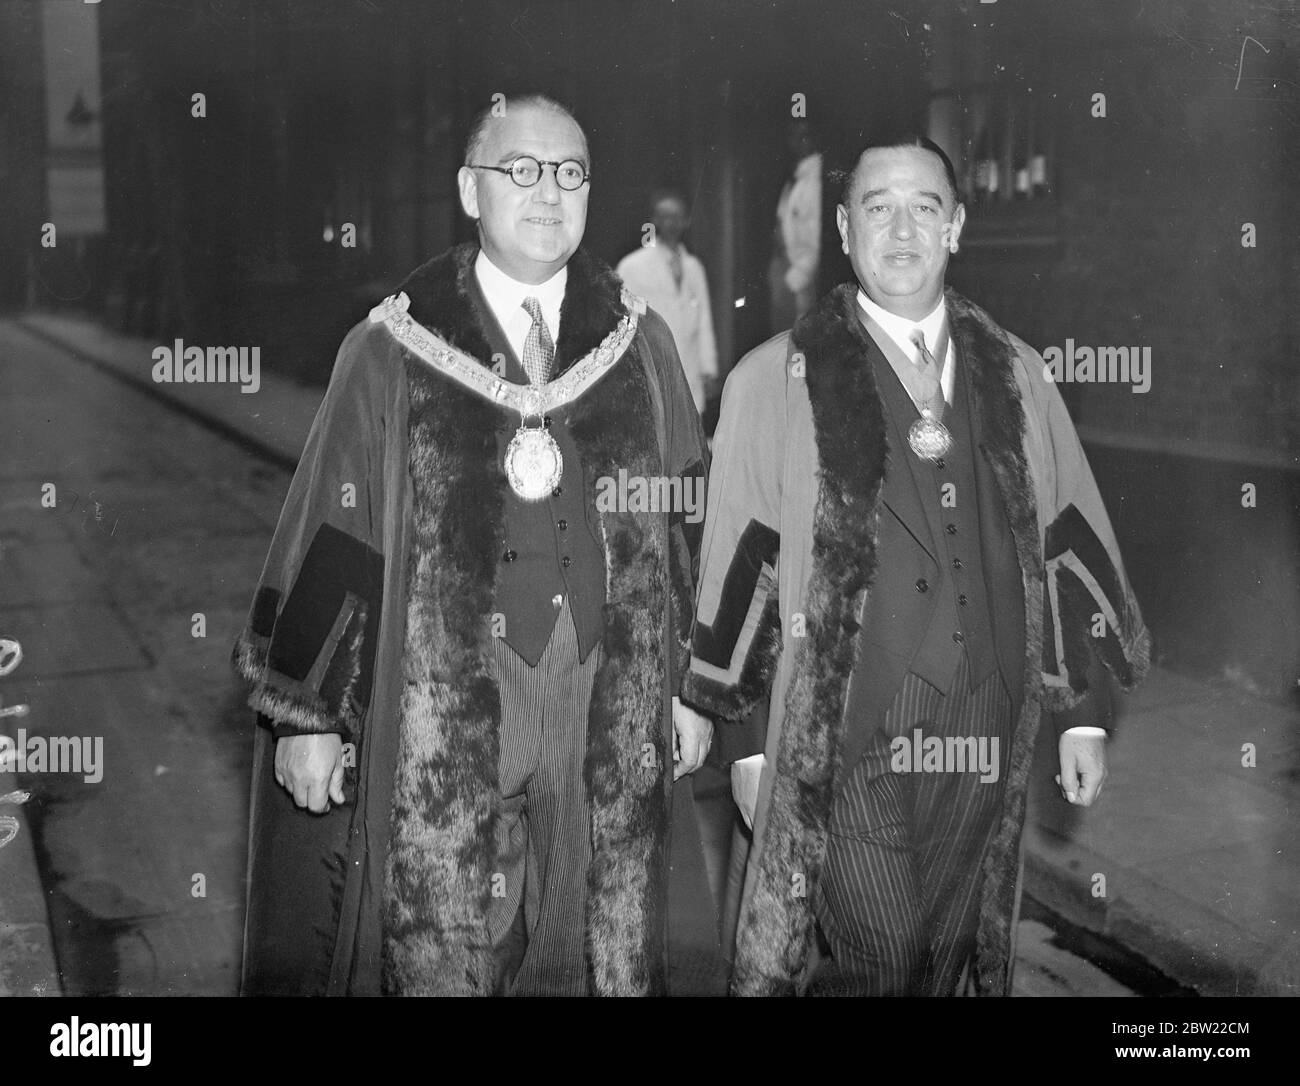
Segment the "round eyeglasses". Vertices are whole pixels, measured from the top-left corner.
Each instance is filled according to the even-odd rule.
[[[579,161],[570,159],[561,162],[541,161],[526,155],[517,158],[507,167],[471,164],[471,167],[490,170],[508,175],[517,186],[527,188],[535,186],[541,179],[543,167],[550,166],[555,167],[555,177],[558,187],[566,191],[573,191],[579,188],[590,179],[590,175],[586,167]]]

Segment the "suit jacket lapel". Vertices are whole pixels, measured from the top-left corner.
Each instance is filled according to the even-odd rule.
[[[937,552],[933,526],[926,511],[921,489],[926,483],[920,463],[911,451],[906,435],[911,424],[919,415],[876,338],[877,332],[871,325],[863,322],[868,334],[868,363],[875,368],[876,381],[888,423],[889,463],[880,501],[895,516],[929,555],[937,560]]]

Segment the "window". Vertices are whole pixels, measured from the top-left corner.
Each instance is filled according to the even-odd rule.
[[[987,27],[952,18],[936,28],[930,67],[931,93],[928,120],[929,134],[951,156],[969,216],[962,243],[970,247],[1010,248],[1056,246],[1059,242],[1057,186],[1056,92],[1040,52],[1002,33],[994,36]]]

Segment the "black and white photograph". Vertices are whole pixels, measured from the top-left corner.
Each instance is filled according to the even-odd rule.
[[[751,997],[846,997],[902,1039],[938,997],[1076,1001],[1024,1024],[1100,1008],[1078,1031],[1108,1063],[1251,1063],[1257,999],[1300,995],[1300,369],[1297,354],[1300,3],[1270,0],[0,0],[0,996],[34,1023],[33,1053],[154,1066],[148,997],[225,997],[236,1029],[322,996],[704,998],[729,1022]],[[197,1024],[211,1003],[185,998],[170,1013]]]

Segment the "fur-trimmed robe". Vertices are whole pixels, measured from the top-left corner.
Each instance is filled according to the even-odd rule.
[[[347,335],[285,504],[246,629],[235,650],[236,665],[253,686],[250,703],[275,730],[260,728],[254,780],[245,989],[362,994],[489,994],[497,969],[485,922],[495,869],[493,824],[501,805],[498,777],[499,692],[490,672],[494,590],[504,544],[505,480],[497,430],[518,427],[519,416],[452,381],[409,352],[383,324],[365,321]],[[581,482],[566,464],[565,485],[586,485],[590,524],[604,544],[606,592],[602,661],[590,705],[585,779],[591,806],[593,860],[589,870],[588,953],[597,991],[603,995],[661,992],[664,981],[664,893],[672,752],[671,698],[686,664],[699,528],[665,512],[596,512],[595,481],[605,476],[681,476],[703,472],[708,454],[671,335],[658,315],[645,311],[627,353],[566,410],[586,475]],[[273,735],[336,731],[357,745],[347,804],[319,817],[297,810],[272,780]],[[478,246],[469,243],[428,262],[403,282],[411,319],[476,359],[492,356],[468,287]],[[570,259],[556,358],[556,376],[599,344],[626,313],[619,280],[581,249]]]
[[[827,828],[837,785],[850,768],[839,760],[848,685],[857,652],[858,631],[879,559],[876,548],[881,483],[892,459],[912,453],[888,447],[885,415],[867,352],[875,347],[858,315],[856,282],[832,290],[791,331],[762,345],[741,361],[727,382],[714,449],[693,655],[682,697],[726,720],[740,720],[770,688],[771,711],[753,847],[737,935],[734,986],[739,994],[789,994],[805,983],[814,941],[813,898],[825,853]],[[1082,696],[1093,645],[1126,689],[1149,667],[1149,639],[1123,569],[1111,526],[1065,406],[1034,349],[1000,329],[985,312],[949,289],[946,296],[950,331],[969,382],[980,450],[991,466],[1014,536],[1024,591],[1026,634],[1023,699],[1014,730],[1001,824],[985,863],[975,967],[978,992],[1009,992],[1019,854],[1028,774],[1041,711],[1068,709]],[[1104,637],[1091,637],[1096,612],[1107,616]]]

